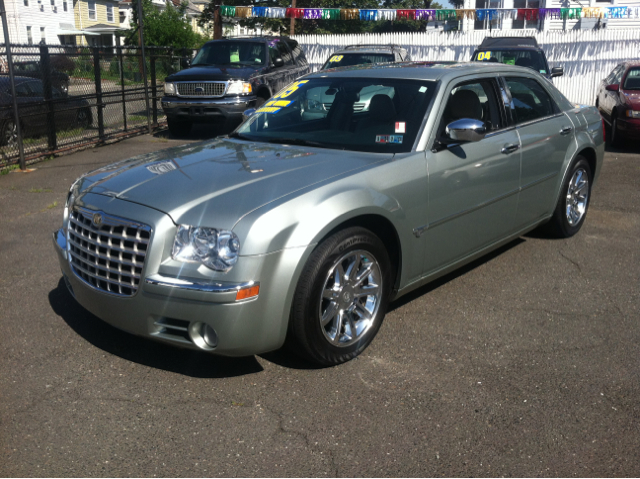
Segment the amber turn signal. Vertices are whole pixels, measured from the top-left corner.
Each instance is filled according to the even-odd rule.
[[[253,297],[257,297],[259,293],[260,287],[259,285],[255,285],[238,290],[236,297],[236,301],[245,300]]]

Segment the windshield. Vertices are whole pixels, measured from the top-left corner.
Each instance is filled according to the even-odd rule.
[[[393,62],[395,57],[391,54],[358,53],[351,53],[347,54],[332,55],[327,62],[323,65],[322,69],[333,68],[365,64]]]
[[[265,44],[258,42],[234,41],[223,41],[205,44],[197,54],[192,63],[192,66],[205,65],[261,65],[265,64],[266,55],[265,50]]]
[[[370,152],[391,153],[407,152],[411,150],[422,123],[435,88],[435,81],[389,79],[335,78],[315,78],[295,82],[273,97],[231,135],[248,140]]]
[[[631,68],[628,73],[624,83],[623,89],[628,90],[640,90],[640,68]]]
[[[497,50],[477,51],[471,61],[492,62],[527,67],[537,71],[542,74],[548,74],[546,63],[542,52],[534,50],[515,50],[511,49],[505,50]]]

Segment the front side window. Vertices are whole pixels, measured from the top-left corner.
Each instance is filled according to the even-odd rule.
[[[192,66],[203,65],[228,65],[232,66],[253,65],[260,65],[264,64],[265,58],[265,44],[257,42],[235,41],[224,41],[206,44],[202,47],[192,62]]]
[[[623,88],[625,90],[640,90],[640,67],[631,68],[626,76]]]
[[[31,81],[33,82],[28,82],[27,84],[29,91],[29,96],[34,97],[44,97],[44,91],[42,82],[38,81]]]
[[[291,54],[286,46],[283,41],[278,40],[275,42],[275,46],[278,56],[281,57],[284,62],[284,64],[288,66],[293,65],[293,60]]]
[[[88,3],[88,15],[89,19],[94,20],[96,19],[96,5],[95,0],[89,0]]]
[[[345,78],[316,78],[295,82],[272,98],[238,128],[235,135],[243,139],[273,143],[295,144],[337,149],[384,153],[410,152],[420,129],[435,88],[435,82],[418,80]]]
[[[542,52],[534,50],[493,49],[491,50],[480,50],[474,54],[472,61],[478,61],[487,63],[501,63],[511,65],[521,66],[530,68],[542,74],[548,74],[547,67]]]
[[[616,72],[613,79],[612,83],[615,84],[620,84],[622,77],[624,73],[625,69],[623,65],[621,65],[619,69]]]
[[[114,16],[113,5],[107,5],[107,21],[111,23],[115,22],[114,21]]]
[[[532,79],[526,78],[521,78],[507,77],[505,79],[512,98],[512,110],[515,116],[516,124],[532,121],[552,115],[556,112],[556,108],[550,96],[538,82]]]
[[[499,107],[494,81],[489,79],[478,81],[463,83],[453,88],[449,95],[445,109],[438,130],[438,138],[444,139],[446,134],[446,126],[452,122],[463,119],[470,119],[482,121],[489,132],[500,129],[504,126]]]
[[[335,54],[331,56],[327,62],[323,65],[322,69],[359,65],[364,64],[385,63],[394,61],[394,56],[390,54],[360,53],[350,53],[348,54]]]
[[[619,65],[606,77],[605,82],[605,83],[610,84],[612,84],[617,73],[623,69],[623,65]]]

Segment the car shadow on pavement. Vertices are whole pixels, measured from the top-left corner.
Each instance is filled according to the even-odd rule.
[[[388,312],[393,311],[422,296],[463,275],[488,262],[509,250],[525,242],[524,238],[518,238],[460,268],[445,275],[409,293],[394,301],[389,305]]]
[[[56,288],[49,292],[49,302],[54,312],[58,315],[80,336],[93,345],[111,354],[142,365],[196,378],[218,378],[233,377],[262,372],[263,368],[254,356],[239,358],[229,358],[170,346],[135,336],[117,329],[104,322],[83,308],[70,294],[61,278]]]

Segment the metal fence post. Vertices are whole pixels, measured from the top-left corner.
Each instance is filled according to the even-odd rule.
[[[121,89],[122,107],[124,127],[125,132],[127,129],[127,114],[126,105],[124,75],[124,65],[122,47],[118,47],[117,52],[119,69],[120,77]]]
[[[158,120],[157,94],[156,71],[156,64],[155,64],[157,57],[151,53],[150,58],[150,74],[151,90],[152,112],[152,122],[154,126],[157,126]]]
[[[95,84],[98,125],[99,139],[104,142],[104,125],[103,110],[104,106],[102,96],[101,68],[100,65],[100,56],[98,47],[93,47],[94,78]]]
[[[41,66],[44,96],[47,112],[47,126],[46,124],[48,143],[48,147],[50,151],[55,151],[57,148],[57,143],[55,117],[51,79],[51,66],[48,46],[44,44],[40,44],[40,62]]]

